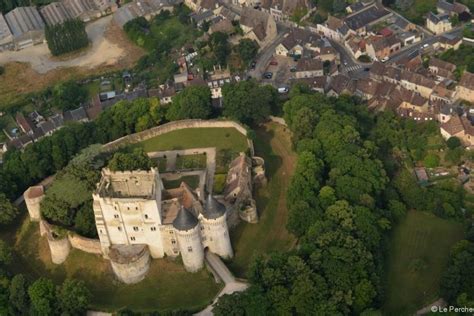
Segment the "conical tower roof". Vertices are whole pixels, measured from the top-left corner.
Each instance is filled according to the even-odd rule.
[[[178,230],[184,231],[189,230],[195,228],[198,223],[198,221],[196,217],[188,210],[186,208],[182,207],[178,213],[177,216],[173,222],[173,227]]]
[[[225,214],[226,210],[225,206],[221,203],[216,200],[210,193],[207,197],[205,205],[203,212],[203,216],[207,219],[216,219],[220,217]]]

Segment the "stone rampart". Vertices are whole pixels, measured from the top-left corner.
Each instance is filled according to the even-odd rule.
[[[69,254],[71,249],[71,245],[68,238],[66,233],[64,236],[59,236],[50,225],[45,220],[41,220],[40,225],[40,233],[42,236],[46,236],[51,255],[52,262],[55,264],[60,264],[64,262],[67,258]]]
[[[207,120],[191,119],[189,120],[184,120],[171,122],[137,133],[125,136],[109,143],[105,144],[103,148],[108,151],[113,151],[124,145],[138,143],[163,134],[177,130],[191,128],[234,128],[247,138],[247,131],[243,126],[236,122],[227,120]],[[254,155],[254,151],[253,142],[248,138],[248,142],[251,154]]]
[[[74,248],[83,251],[87,253],[96,254],[102,254],[101,246],[100,241],[99,239],[92,239],[84,237],[81,236],[71,232],[68,234],[68,238],[72,248]]]

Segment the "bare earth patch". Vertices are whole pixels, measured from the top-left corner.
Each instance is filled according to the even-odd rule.
[[[20,51],[9,51],[0,53],[0,64],[5,66],[5,74],[0,77],[0,101],[6,101],[15,94],[36,91],[61,80],[78,79],[91,75],[131,67],[145,52],[127,39],[126,35],[112,20],[112,16],[108,16],[87,25],[86,30],[92,43],[87,49],[61,57],[53,57],[50,53],[46,44],[37,45]]]

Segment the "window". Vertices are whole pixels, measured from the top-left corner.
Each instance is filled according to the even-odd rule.
[[[127,207],[127,210],[130,210],[130,207]]]
[[[122,231],[122,227],[119,226],[118,229],[120,231]]]
[[[130,237],[131,241],[135,241],[135,237],[131,236],[133,237]]]
[[[148,215],[146,214],[144,215],[145,219],[148,219]]]
[[[99,233],[102,234],[104,232],[101,230],[99,230]]]
[[[176,240],[171,240],[172,245],[173,244],[176,244]]]
[[[135,210],[138,210],[138,207],[135,207]]]
[[[192,252],[192,247],[188,247],[188,252]]]
[[[156,227],[151,227],[151,231],[156,231]]]
[[[114,214],[114,218],[118,219],[119,217],[119,215],[118,214]]]
[[[138,227],[134,226],[133,229],[134,231],[138,231]]]

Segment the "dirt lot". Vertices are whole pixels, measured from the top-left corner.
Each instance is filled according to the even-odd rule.
[[[119,27],[112,23],[112,16],[108,16],[87,25],[86,29],[92,44],[87,49],[70,55],[57,58],[51,56],[46,44],[42,44],[19,51],[5,52],[0,53],[0,64],[5,66],[5,74],[0,77],[0,102],[7,102],[19,94],[40,90],[61,80],[65,80],[74,78],[78,79],[86,76],[131,67],[145,52],[129,41],[124,33]]]

